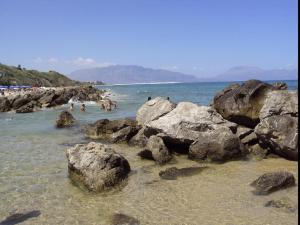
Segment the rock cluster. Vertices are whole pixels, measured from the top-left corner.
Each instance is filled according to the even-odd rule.
[[[33,91],[24,95],[20,95],[4,97],[0,97],[0,112],[14,111],[18,113],[28,113],[33,112],[43,107],[53,107],[65,104],[72,98],[81,101],[94,101],[99,102],[102,98],[103,91],[97,89],[91,86],[79,86],[77,87],[71,87],[61,88],[46,90],[40,90],[35,92]]]

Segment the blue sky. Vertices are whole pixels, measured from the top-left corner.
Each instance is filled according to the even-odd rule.
[[[27,68],[34,68],[47,71],[51,69],[66,73],[80,68],[111,65],[115,64],[130,65],[138,65],[154,68],[163,68],[203,76],[210,76],[224,71],[235,66],[248,65],[261,67],[265,69],[290,68],[298,68],[298,4],[296,0],[170,0],[21,0],[0,0],[0,62],[11,65],[20,64]]]

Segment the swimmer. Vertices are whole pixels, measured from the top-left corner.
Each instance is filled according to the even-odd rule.
[[[83,112],[87,111],[86,110],[85,104],[82,104],[80,110]]]

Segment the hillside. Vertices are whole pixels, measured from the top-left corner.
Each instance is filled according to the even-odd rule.
[[[19,67],[9,66],[2,64],[0,64],[0,85],[17,85],[40,86],[51,87],[66,86],[73,86],[81,84],[79,83],[81,82],[74,81],[63,75],[59,73],[54,71],[44,72],[40,72],[36,70],[27,70],[23,68]]]
[[[99,80],[105,83],[110,84],[118,84],[141,83],[169,82],[195,82],[199,81],[197,78],[191,75],[187,75],[182,73],[164,70],[158,69],[154,69],[146,68],[139,66],[135,66],[127,65],[129,66],[120,65],[116,65],[112,66],[100,68],[94,68],[78,70],[71,73],[70,76],[73,79],[84,81],[95,81]]]

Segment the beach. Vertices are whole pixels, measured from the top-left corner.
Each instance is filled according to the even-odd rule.
[[[87,105],[86,112],[81,112],[77,106],[72,113],[76,120],[76,124],[72,127],[65,129],[56,129],[54,125],[58,114],[64,110],[68,110],[70,104],[64,104],[54,108],[47,108],[33,113],[21,114],[10,112],[0,114],[0,221],[12,214],[38,210],[40,215],[23,222],[23,224],[111,224],[111,217],[116,214],[128,215],[139,220],[140,224],[182,224],[195,225],[200,223],[205,225],[230,224],[297,224],[298,214],[298,209],[293,212],[287,212],[277,208],[265,207],[266,202],[274,199],[287,198],[297,205],[298,188],[294,187],[279,191],[266,196],[253,195],[250,183],[262,174],[276,170],[287,170],[294,175],[298,185],[298,162],[280,158],[272,158],[251,161],[236,160],[223,163],[205,163],[200,165],[208,167],[196,176],[179,177],[175,180],[162,180],[159,176],[159,172],[174,165],[179,168],[199,166],[198,162],[188,159],[186,155],[174,155],[175,162],[160,166],[151,161],[141,159],[137,154],[141,148],[124,144],[110,144],[114,149],[128,160],[131,167],[131,171],[127,179],[119,186],[109,191],[97,194],[84,191],[73,184],[68,177],[68,167],[65,150],[77,144],[90,142],[82,130],[87,124],[92,123],[100,119],[117,119],[136,116],[137,111],[147,100],[150,95],[153,99],[158,96],[169,97],[173,102],[189,101],[202,105],[209,105],[216,93],[226,87],[230,83],[200,83],[198,84],[168,84],[117,86],[105,86],[112,93],[110,97],[118,102],[118,109],[111,111],[99,110],[99,106],[92,104]],[[287,82],[290,89],[298,90],[297,81]]]

